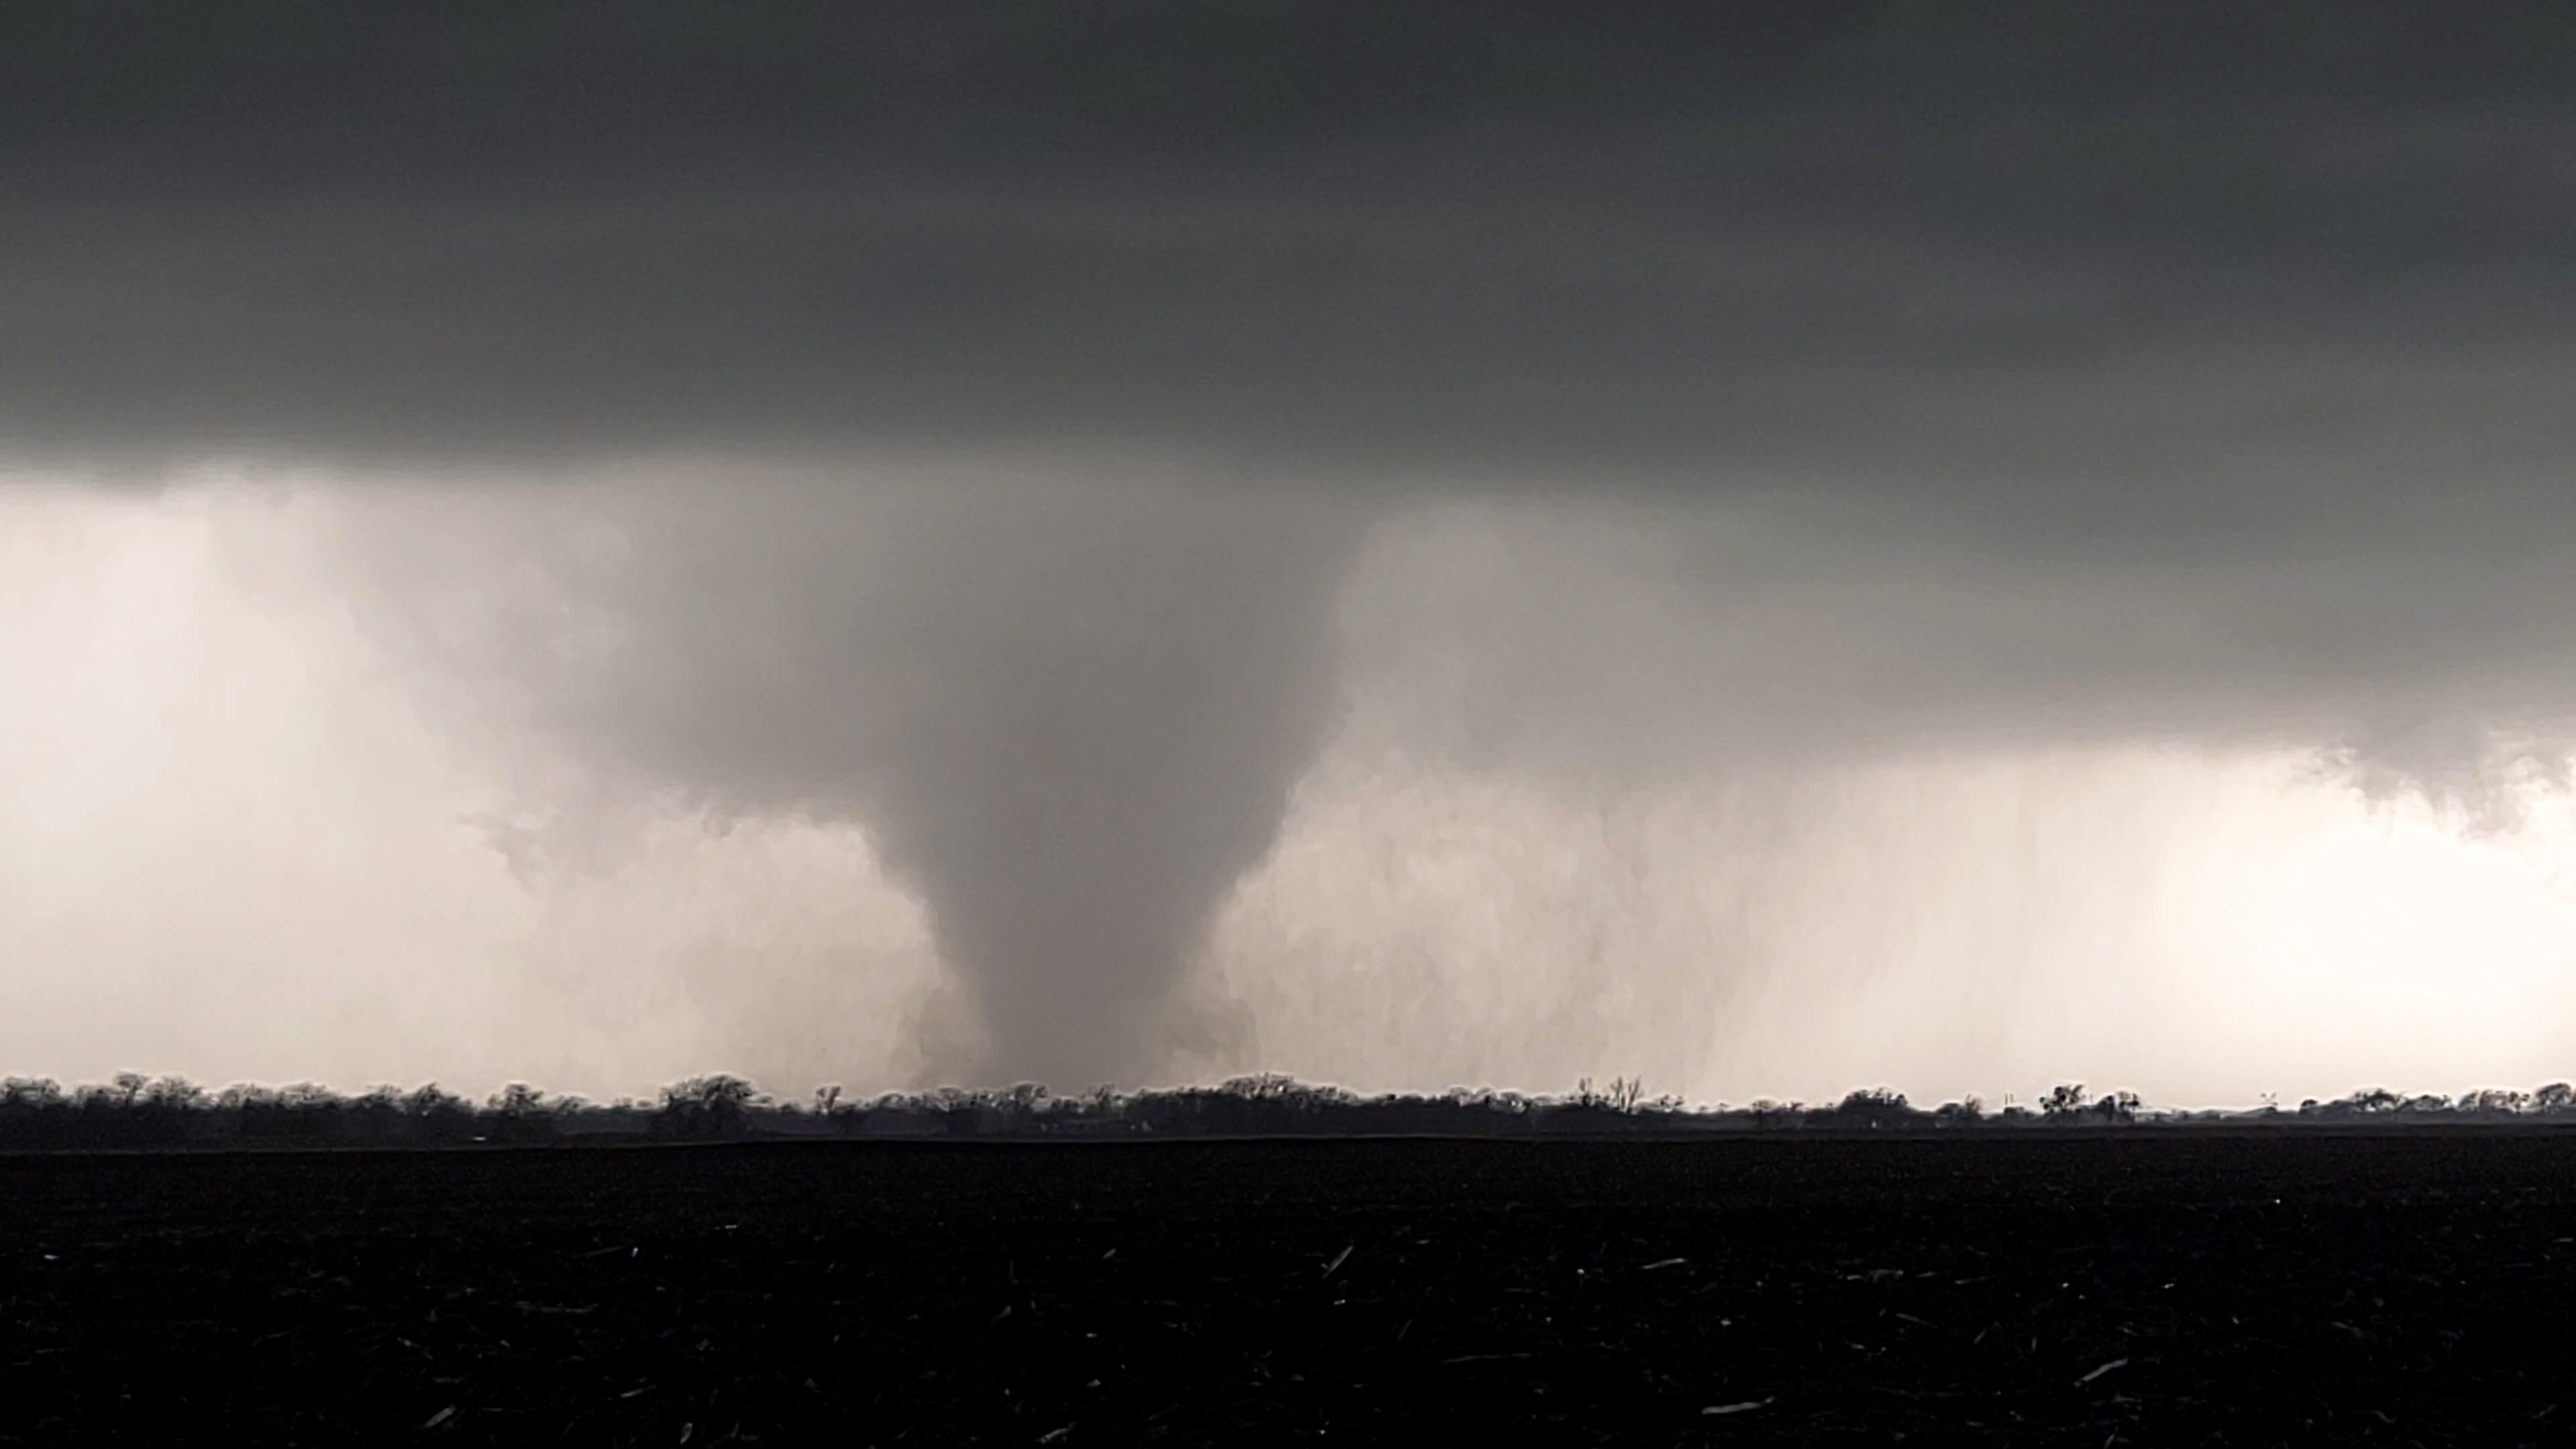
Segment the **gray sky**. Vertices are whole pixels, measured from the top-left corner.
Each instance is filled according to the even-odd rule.
[[[2552,1073],[2570,1052],[2562,779],[2571,737],[2576,338],[2576,23],[2555,6],[2113,5],[1412,6],[320,7],[11,6],[0,33],[0,443],[14,570],[0,640],[37,687],[0,708],[11,852],[43,881],[0,896],[9,1070],[541,1079],[594,1090],[726,1066],[787,1078],[1132,1080],[1263,1067],[1393,1085],[1638,1073],[1698,1095],[2040,1089],[2054,1073],[2198,1097],[2345,1090],[2353,1073],[2442,1090]]]

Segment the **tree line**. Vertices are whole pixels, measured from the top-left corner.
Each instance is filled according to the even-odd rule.
[[[2175,1127],[2576,1123],[2576,1089],[2559,1082],[2531,1091],[2483,1090],[2452,1098],[2367,1089],[2344,1098],[2238,1112],[2156,1112],[2125,1091],[2092,1096],[2081,1084],[2060,1084],[2034,1103],[1991,1110],[1974,1096],[1925,1108],[1886,1088],[1857,1090],[1828,1105],[1762,1100],[1739,1106],[1691,1107],[1670,1096],[1649,1098],[1633,1078],[1553,1096],[1461,1087],[1437,1094],[1361,1094],[1269,1073],[1179,1089],[1056,1095],[1035,1084],[980,1090],[948,1088],[852,1100],[834,1085],[801,1100],[778,1100],[738,1077],[711,1074],[669,1085],[654,1100],[595,1103],[514,1083],[478,1102],[430,1085],[344,1095],[323,1087],[238,1085],[212,1092],[184,1079],[126,1073],[105,1084],[64,1088],[47,1079],[0,1080],[0,1150],[232,1147],[460,1147],[595,1142],[842,1137],[1043,1138],[1047,1137],[1665,1135],[1794,1131],[1925,1132],[2148,1126]]]

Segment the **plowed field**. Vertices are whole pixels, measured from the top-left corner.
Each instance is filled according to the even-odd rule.
[[[2557,1445],[2576,1441],[2576,1134],[2455,1130],[2378,1137],[2137,1131],[1902,1140],[869,1143],[0,1157],[0,1442],[35,1444],[731,1444],[1811,1443]]]

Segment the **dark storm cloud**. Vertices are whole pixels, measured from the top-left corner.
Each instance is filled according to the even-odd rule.
[[[2576,53],[2576,25],[2557,7],[1798,4],[1644,7],[1227,6],[16,6],[1,37],[0,427],[32,446],[297,444],[372,453],[1082,440],[1331,463],[1335,471],[1729,480],[1767,469],[2011,494],[2077,517],[2130,484],[2245,506],[2251,455],[2314,449],[2385,487],[2440,469],[2500,476],[2556,455],[2576,269],[2550,240],[2576,231],[2576,95],[2549,57]],[[2316,480],[2268,469],[2299,505]],[[2174,505],[2130,497],[2148,523]]]

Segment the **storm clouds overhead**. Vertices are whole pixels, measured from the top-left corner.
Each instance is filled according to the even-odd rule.
[[[0,730],[0,1067],[94,1077],[124,1066],[209,1077],[509,1076],[602,1092],[712,1069],[863,1083],[1042,1080],[1059,1089],[1264,1069],[1387,1086],[1635,1074],[1689,1096],[2036,1090],[2064,1077],[2190,1100],[2531,1083],[2576,1052],[2568,767],[2576,730],[2576,15],[2549,5],[1798,3],[1727,5],[13,5],[0,20]]]

